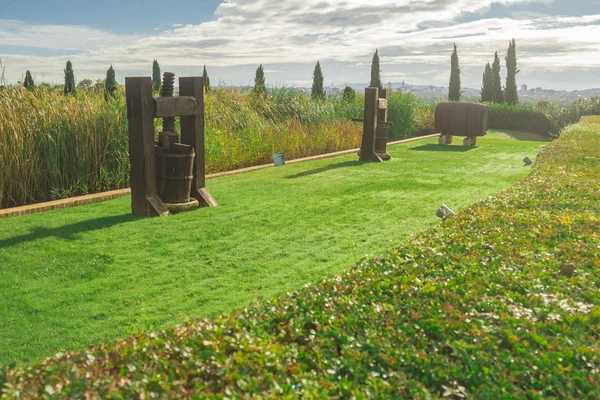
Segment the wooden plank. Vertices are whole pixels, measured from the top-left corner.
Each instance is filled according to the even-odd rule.
[[[385,128],[381,125],[393,125],[387,121],[388,117],[388,94],[391,92],[387,89],[381,89],[378,94],[378,107],[377,114],[378,125],[376,135],[375,152],[378,157],[383,160],[390,160],[391,156],[387,152],[387,143],[389,130],[381,130]]]
[[[163,201],[157,196],[154,196],[147,199],[148,204],[151,208],[154,215],[157,216],[166,216],[170,215],[170,213],[167,207]]]
[[[200,207],[215,207],[219,205],[216,201],[208,191],[206,188],[202,188],[197,191],[195,198],[199,201],[200,205]]]
[[[194,178],[192,184],[192,196],[198,200],[201,206],[218,206],[216,202],[205,189],[206,185],[205,146],[204,98],[204,84],[201,77],[181,77],[179,80],[179,90],[180,96],[190,96],[196,98],[196,104],[195,115],[180,117],[182,143],[195,147],[196,156],[194,163]]]
[[[176,97],[158,97],[154,98],[155,106],[155,118],[165,118],[181,116],[191,116],[196,114],[196,98],[189,96],[178,96]]]
[[[361,148],[361,161],[369,162],[370,161],[376,161],[375,148],[375,136],[377,124],[378,108],[378,100],[379,89],[370,87],[365,89],[364,121],[363,128],[363,134]]]
[[[205,153],[204,130],[204,92],[202,78],[198,77],[179,77],[179,91],[181,96],[190,96],[196,98],[196,104],[195,115],[182,117],[180,118],[181,130],[181,142],[195,148],[196,154],[194,165],[195,178],[192,185],[192,193],[196,193],[197,190],[205,187]]]
[[[150,199],[157,197],[156,176],[156,165],[154,143],[154,101],[152,93],[152,82],[150,77],[127,77],[126,82],[126,94],[128,121],[130,162],[131,166],[130,175],[132,198],[132,210],[134,215],[143,216],[156,216],[162,213],[160,204],[151,204]]]
[[[383,89],[379,91],[378,96],[379,107],[378,112],[378,121],[387,121],[388,117],[388,96],[389,92],[387,89]],[[384,103],[385,101],[385,107],[381,107],[383,101]]]

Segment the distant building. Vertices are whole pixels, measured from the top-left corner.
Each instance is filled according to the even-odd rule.
[[[523,92],[527,92],[528,90],[528,86],[525,84],[524,83],[521,87],[521,91]]]

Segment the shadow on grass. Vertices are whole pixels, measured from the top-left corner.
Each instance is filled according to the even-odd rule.
[[[311,170],[306,171],[293,175],[287,176],[286,179],[292,179],[299,178],[312,175],[317,174],[328,171],[348,167],[353,167],[362,165],[365,162],[357,161],[346,161],[337,164],[333,164]]]
[[[0,241],[0,248],[5,248],[50,237],[55,237],[67,240],[73,240],[77,239],[77,234],[108,228],[120,224],[133,221],[140,219],[140,217],[133,216],[132,214],[123,214],[123,215],[104,217],[91,220],[80,221],[76,223],[55,228],[34,227],[30,233],[1,240]]]
[[[538,134],[525,132],[515,131],[503,131],[501,132],[517,140],[522,141],[546,142],[551,142],[552,138],[551,137]]]
[[[411,151],[427,151],[450,152],[466,152],[477,148],[477,146],[473,147],[462,146],[458,145],[448,145],[429,144],[409,149]]]

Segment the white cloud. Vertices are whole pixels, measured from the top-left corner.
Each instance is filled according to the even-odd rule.
[[[51,49],[60,49],[78,51],[92,50],[117,45],[125,41],[130,42],[134,41],[139,38],[135,36],[122,36],[83,26],[43,25],[33,25],[25,23],[21,21],[9,20],[0,20],[0,45],[11,45],[33,47]]]
[[[6,65],[9,79],[17,80],[26,68],[60,81],[66,56],[37,57],[2,54],[2,45],[74,50],[72,60],[78,76],[100,77],[110,62],[122,73],[148,75],[152,59],[158,59],[163,67],[178,73],[206,64],[211,67],[231,68],[262,64],[278,67],[266,69],[274,71],[291,71],[286,80],[299,83],[307,79],[288,66],[310,64],[318,60],[341,63],[340,77],[353,79],[350,67],[364,71],[375,48],[379,48],[382,58],[382,69],[389,72],[387,79],[401,78],[411,81],[410,74],[403,72],[413,70],[418,75],[432,77],[423,68],[438,71],[448,64],[452,43],[458,43],[462,66],[482,68],[496,50],[503,55],[511,37],[517,40],[519,61],[523,68],[537,69],[600,68],[600,14],[577,17],[547,17],[483,19],[462,23],[451,23],[466,13],[482,13],[494,3],[508,6],[526,3],[548,3],[550,0],[287,0],[227,0],[218,7],[215,20],[197,25],[176,24],[154,35],[143,37],[117,35],[79,26],[27,25],[17,21],[0,21],[0,56]],[[247,83],[245,77],[240,77],[237,83]],[[480,80],[479,73],[472,82]]]

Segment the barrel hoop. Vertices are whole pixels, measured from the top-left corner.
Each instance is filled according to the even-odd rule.
[[[193,175],[191,176],[183,176],[185,177],[177,176],[171,176],[159,175],[158,178],[168,180],[193,180]]]
[[[159,156],[159,157],[170,158],[193,158],[196,156],[192,153],[193,154],[172,154],[164,153]]]

